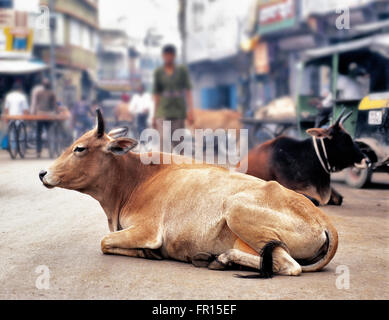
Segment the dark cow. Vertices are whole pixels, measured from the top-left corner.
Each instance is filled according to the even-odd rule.
[[[247,174],[269,181],[274,180],[286,187],[307,196],[316,204],[324,204],[341,205],[344,198],[330,186],[330,176],[331,172],[337,172],[354,165],[362,168],[366,168],[368,161],[342,125],[351,114],[344,116],[344,110],[333,126],[327,129],[315,128],[307,130],[307,133],[313,137],[302,141],[296,140],[288,137],[282,136],[267,142],[253,149],[244,161],[248,161],[248,167]]]

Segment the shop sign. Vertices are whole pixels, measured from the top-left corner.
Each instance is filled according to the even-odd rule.
[[[33,37],[34,33],[33,29],[28,27],[28,18],[27,13],[23,12],[8,10],[0,10],[0,58],[27,58],[31,55],[33,44]]]
[[[275,0],[271,1],[261,0],[258,6],[258,34],[263,35],[269,33],[278,31],[287,28],[293,27],[296,23],[297,19],[296,14],[296,9],[295,0]]]

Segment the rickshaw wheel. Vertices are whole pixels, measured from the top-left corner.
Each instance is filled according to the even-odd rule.
[[[347,184],[348,185],[353,188],[362,188],[364,187],[370,183],[373,172],[372,168],[360,169],[354,167],[352,168],[348,168],[346,171],[346,176],[345,180]]]
[[[18,152],[18,135],[17,128],[15,122],[11,122],[8,127],[8,133],[7,131],[8,137],[8,150],[10,155],[12,159],[16,159]]]
[[[26,153],[27,147],[27,132],[25,124],[22,122],[17,126],[17,130],[18,148],[18,152],[21,158],[24,158]]]
[[[52,124],[48,132],[47,142],[48,146],[49,154],[50,158],[53,159],[55,158],[57,154],[58,144],[58,133],[57,126],[56,124]]]

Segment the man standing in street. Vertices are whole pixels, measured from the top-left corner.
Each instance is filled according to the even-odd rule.
[[[149,93],[145,91],[145,87],[144,84],[140,83],[137,89],[137,93],[132,97],[130,105],[130,110],[132,114],[136,117],[136,124],[138,137],[140,137],[142,131],[146,129],[148,125],[148,120],[150,116],[154,110],[154,103],[152,97]]]
[[[31,110],[31,114],[36,114],[37,106],[37,97],[38,93],[45,89],[43,84],[45,80],[46,81],[45,79],[41,79],[39,76],[35,81],[35,85],[31,93],[31,104],[30,106]]]
[[[87,131],[92,129],[93,125],[94,114],[93,114],[87,95],[83,94],[81,99],[79,102],[75,103],[72,109],[73,127],[75,129],[77,138],[84,134]]]
[[[193,99],[191,89],[191,84],[188,70],[184,67],[175,65],[176,53],[176,48],[172,45],[166,45],[162,51],[164,65],[155,71],[154,78],[154,87],[153,89],[155,105],[155,109],[153,125],[158,131],[160,135],[160,145],[161,151],[164,145],[163,142],[169,139],[173,148],[179,144],[179,141],[172,142],[172,136],[175,130],[181,129],[185,129],[185,120],[187,119],[190,125],[193,123]],[[163,123],[168,121],[171,125],[171,132],[169,137],[163,136]],[[162,150],[169,153],[172,150]]]
[[[22,84],[18,81],[17,80],[13,86],[13,90],[6,96],[5,103],[5,114],[7,115],[14,116],[18,116],[23,115],[28,113],[29,109],[27,100],[26,96],[23,91]]]
[[[43,79],[43,89],[39,91],[36,95],[36,106],[34,109],[34,114],[56,115],[57,111],[57,106],[55,94],[51,89],[51,85],[48,79]],[[38,121],[37,126],[37,134],[36,138],[37,144],[37,155],[40,159],[42,148],[42,133],[44,128],[48,132],[51,125],[51,121]]]
[[[133,117],[130,111],[130,97],[127,93],[123,93],[121,97],[121,101],[118,104],[115,109],[115,114],[116,126],[121,126],[128,127],[132,133],[134,131],[133,118]]]

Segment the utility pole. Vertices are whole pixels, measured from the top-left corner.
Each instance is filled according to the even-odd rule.
[[[55,4],[56,0],[51,0],[49,1],[50,21],[50,78],[52,86],[53,91],[55,92],[56,88],[56,27],[55,8]]]

